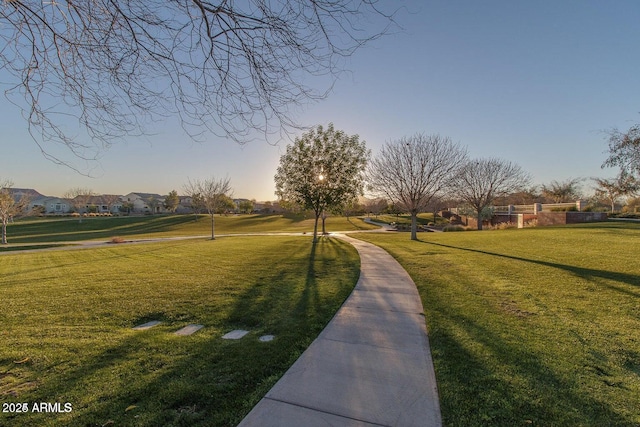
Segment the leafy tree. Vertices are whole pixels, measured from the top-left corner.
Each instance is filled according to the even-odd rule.
[[[175,212],[180,202],[178,194],[176,190],[173,190],[169,192],[169,193],[165,198],[164,203],[164,208],[171,212]]]
[[[273,205],[274,204],[270,201],[267,201],[263,203],[263,205],[262,212],[267,214],[272,213]]]
[[[467,156],[466,151],[457,144],[452,142],[450,138],[437,135],[417,134],[413,136],[402,138],[396,141],[386,143],[370,164],[367,171],[367,178],[370,186],[373,191],[388,198],[392,203],[402,205],[411,215],[411,240],[417,240],[417,215],[425,210],[433,198],[444,194],[451,186],[454,178],[464,164]]]
[[[238,208],[241,213],[249,213],[253,212],[254,208],[254,202],[256,201],[250,200],[243,200],[238,204]]]
[[[634,213],[639,211],[640,209],[640,197],[631,197],[627,199],[626,204],[623,210],[627,212],[632,212]]]
[[[398,218],[400,214],[404,213],[405,211],[402,206],[397,203],[392,202],[387,205],[387,207],[383,211],[391,215],[395,215]]]
[[[640,191],[640,182],[635,177],[624,170],[621,170],[617,177],[612,179],[593,178],[597,185],[595,196],[606,200],[610,203],[611,208],[611,212],[614,212],[616,202],[620,197],[633,195]]]
[[[283,206],[292,203],[313,211],[315,216],[313,242],[317,242],[317,231],[318,221],[323,212],[338,208],[359,195],[363,195],[364,179],[364,171],[369,155],[364,141],[360,141],[357,135],[350,136],[341,131],[335,130],[333,124],[329,124],[327,128],[317,126],[298,138],[286,148],[286,152],[280,159],[280,165],[275,176],[276,193]]]
[[[359,202],[358,198],[354,198],[344,204],[335,211],[337,213],[343,215],[348,219],[351,216],[360,214],[364,213],[365,209],[364,205]]]
[[[242,143],[262,135],[277,134],[297,126],[290,109],[306,101],[325,98],[328,91],[307,86],[310,78],[322,76],[328,88],[338,75],[343,58],[351,55],[361,46],[386,33],[393,22],[393,12],[385,12],[379,0],[297,0],[281,1],[259,0],[231,1],[196,0],[148,2],[140,1],[7,1],[0,6],[0,66],[12,79],[8,96],[24,110],[32,136],[39,135],[43,143],[60,142],[81,158],[95,158],[99,149],[124,136],[145,133],[147,124],[168,114],[176,114],[189,134],[196,137],[209,130]],[[68,123],[58,121],[61,115],[75,117],[94,142],[75,137],[75,131],[67,132]],[[61,161],[49,153],[48,158]]]
[[[215,215],[220,209],[226,205],[231,189],[230,181],[229,177],[217,179],[212,176],[210,179],[189,181],[184,187],[184,192],[192,198],[192,203],[201,203],[203,207],[210,216],[211,220],[211,240],[215,240]]]
[[[486,158],[467,161],[456,179],[457,189],[456,193],[462,200],[470,205],[476,213],[478,230],[482,229],[483,214],[492,204],[495,199],[521,190],[529,185],[530,177],[516,164],[497,158]]]
[[[633,175],[640,175],[640,124],[635,124],[629,128],[626,132],[622,132],[615,128],[609,132],[609,156],[601,167],[619,167],[628,174]]]
[[[220,215],[228,213],[236,209],[236,205],[231,197],[227,196],[228,195],[224,195],[219,198],[215,212]]]
[[[11,190],[13,183],[8,180],[0,182],[0,220],[2,223],[2,233],[1,244],[5,245],[8,244],[7,239],[7,226],[9,222],[13,220],[13,218],[17,217],[25,213],[29,203],[29,199],[24,195],[17,200]]]
[[[553,201],[553,203],[560,203],[571,202],[581,198],[582,196],[580,192],[579,186],[582,179],[580,178],[574,178],[572,179],[568,179],[564,181],[559,181],[553,180],[547,185],[542,185],[541,191],[543,196]]]

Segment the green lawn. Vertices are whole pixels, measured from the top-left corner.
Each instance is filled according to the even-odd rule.
[[[370,218],[375,221],[389,224],[393,223],[401,225],[411,225],[411,216],[408,214],[401,214],[397,215],[391,214],[382,214],[380,215],[371,215]],[[431,213],[422,213],[417,215],[417,223],[420,225],[427,225],[434,222],[433,218],[435,216]],[[438,216],[437,221],[438,224],[448,223],[448,221]]]
[[[148,238],[182,236],[211,236],[211,224],[209,216],[201,215],[196,222],[193,215],[160,215],[139,217],[85,218],[81,221],[73,218],[30,218],[8,225],[8,240],[10,245],[59,242],[66,242],[86,240],[108,240],[115,236],[131,238]],[[313,219],[302,215],[235,215],[223,216],[215,215],[215,234],[232,234],[262,232],[304,232],[311,233],[313,229]],[[378,227],[365,223],[361,218],[329,217],[326,221],[327,231],[347,231],[373,229]]]
[[[34,253],[8,253],[0,256],[0,336],[0,396],[3,403],[39,403],[71,403],[73,412],[58,414],[0,414],[0,425],[23,426],[198,426],[235,426],[320,332],[352,290],[360,273],[357,253],[349,244],[333,239],[323,239],[313,247],[308,237],[269,236],[177,241],[136,245],[120,245],[75,251],[42,251]],[[173,332],[191,323],[206,327],[188,338],[176,336]],[[252,331],[240,341],[223,340],[220,336],[236,328]],[[133,331],[132,326],[156,319],[164,323],[146,331]],[[263,343],[257,339],[264,334],[275,334],[275,341]]]
[[[601,223],[575,226],[460,233],[423,233],[418,242],[410,241],[408,234],[360,234],[355,236],[384,247],[407,269],[418,286],[425,310],[445,426],[640,426],[640,250],[640,224]]]

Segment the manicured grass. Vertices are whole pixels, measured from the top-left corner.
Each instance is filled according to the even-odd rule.
[[[210,216],[200,215],[196,221],[194,215],[143,216],[141,217],[85,218],[81,221],[73,218],[31,218],[8,225],[8,240],[10,244],[25,243],[62,242],[88,240],[108,240],[115,236],[131,238],[148,238],[182,236],[207,236],[211,234]],[[305,232],[309,233],[313,231],[313,219],[300,215],[235,215],[223,216],[215,215],[215,234],[232,234],[262,232]],[[327,231],[347,231],[373,229],[378,227],[365,223],[361,218],[329,217],[326,221]]]
[[[3,402],[27,402],[30,406],[37,402],[71,403],[73,412],[58,414],[46,413],[0,414],[0,425],[23,426],[104,426],[114,425],[157,426],[235,426],[320,332],[351,291],[359,276],[359,260],[355,249],[343,242],[325,237],[314,247],[308,237],[226,237],[216,240],[185,240],[78,250],[4,254],[0,260],[0,336],[0,395]],[[189,324],[202,324],[206,327],[188,338],[176,336],[173,332]],[[246,329],[252,332],[240,341],[223,340],[220,336],[234,329]],[[164,323],[146,331],[133,331],[132,326],[156,319]],[[264,334],[275,334],[275,341],[263,343],[257,339]]]
[[[427,233],[419,235],[420,241],[410,241],[408,234],[359,234],[355,236],[379,245],[389,251],[409,272],[418,286],[425,310],[445,426],[640,426],[640,264],[638,257],[640,246],[640,224],[601,223],[575,226],[460,233]]]
[[[57,248],[66,246],[68,247],[73,245],[67,244],[62,243],[58,244],[55,243],[49,244],[29,244],[7,245],[0,245],[0,252],[7,251],[7,252],[12,251],[38,250],[52,248]]]
[[[411,216],[408,214],[393,215],[391,214],[385,214],[383,215],[372,215],[371,219],[375,221],[382,222],[389,224],[393,223],[407,225],[411,225]],[[417,215],[417,223],[420,225],[427,225],[433,222],[434,215],[431,213],[422,213]],[[442,218],[438,216],[436,220],[438,224],[448,222]]]

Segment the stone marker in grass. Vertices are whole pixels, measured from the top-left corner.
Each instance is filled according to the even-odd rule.
[[[161,321],[151,321],[146,323],[133,327],[134,330],[146,330],[158,325],[162,323]]]
[[[242,330],[234,330],[230,332],[221,337],[224,339],[230,339],[235,340],[240,339],[246,335],[250,331]]]
[[[193,334],[205,326],[203,325],[195,324],[191,324],[186,326],[175,332],[176,335],[183,336],[187,336]]]
[[[267,342],[271,341],[276,337],[273,335],[264,335],[260,337],[259,336],[259,341],[262,342]]]

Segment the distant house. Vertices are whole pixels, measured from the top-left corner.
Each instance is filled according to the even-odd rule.
[[[26,197],[29,201],[28,208],[30,210],[41,211],[42,213],[49,214],[61,214],[68,213],[71,209],[71,205],[67,200],[56,197],[46,196],[33,189],[11,188],[10,191],[16,201]]]
[[[167,211],[164,206],[165,197],[159,194],[151,193],[133,192],[120,197],[120,202],[132,205],[132,213],[146,214],[147,213],[166,213]]]
[[[99,195],[91,196],[87,199],[85,209],[86,212],[92,212],[100,214],[104,214],[109,213],[114,214],[119,212],[123,204],[121,200],[121,196],[117,195],[110,195],[106,194],[104,195]]]
[[[59,215],[66,214],[72,211],[73,206],[68,200],[56,197],[44,197],[32,201],[30,207],[35,208],[33,209],[40,207],[44,214],[57,214]]]

